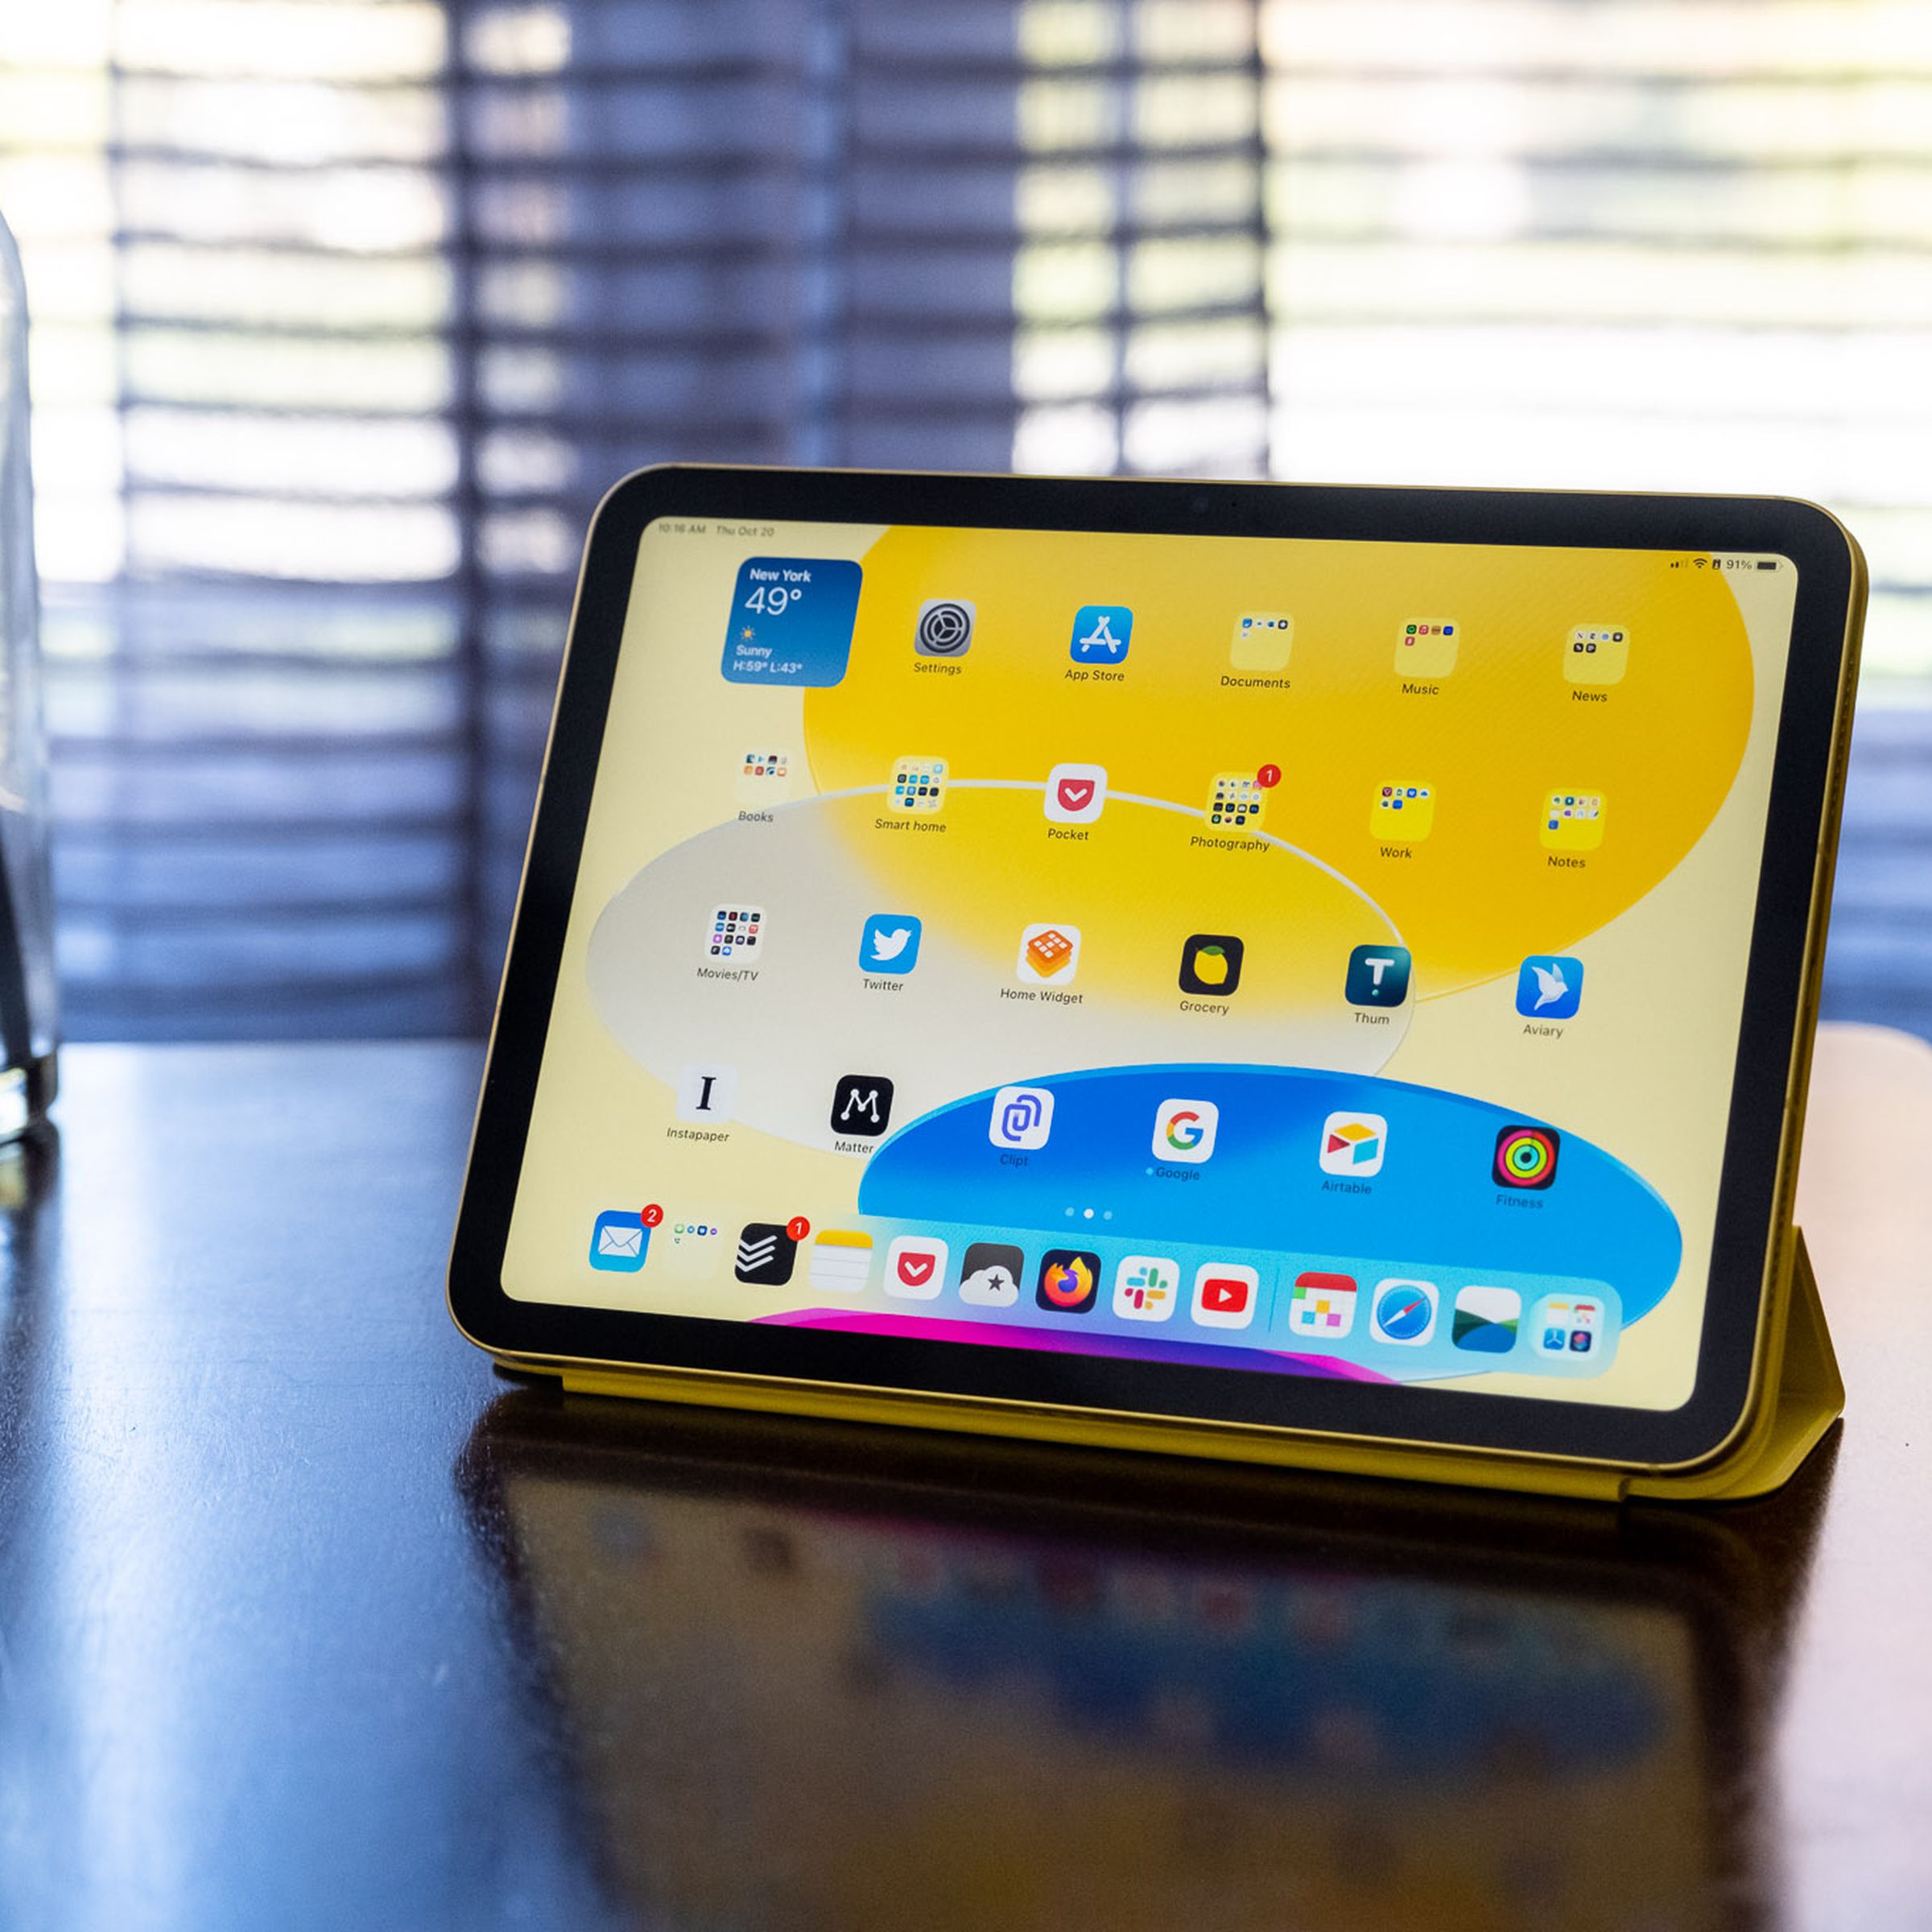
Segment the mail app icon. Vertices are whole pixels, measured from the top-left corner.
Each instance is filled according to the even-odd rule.
[[[649,1232],[639,1212],[634,1211],[606,1211],[598,1215],[593,1225],[588,1259],[592,1269],[611,1272],[637,1272],[644,1266],[649,1244]]]

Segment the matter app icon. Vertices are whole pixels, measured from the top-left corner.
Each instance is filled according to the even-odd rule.
[[[1050,1137],[1055,1098],[1049,1089],[1016,1085],[1001,1088],[995,1095],[989,1120],[989,1137],[992,1144],[1003,1149],[1031,1151],[1045,1146]]]

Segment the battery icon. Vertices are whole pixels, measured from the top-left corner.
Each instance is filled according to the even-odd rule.
[[[1777,567],[1777,561],[1773,559],[1758,559],[1756,564],[1756,568],[1759,570],[1775,570]]]

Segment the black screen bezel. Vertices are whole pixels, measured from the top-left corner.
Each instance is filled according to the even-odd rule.
[[[1819,508],[1794,500],[798,471],[669,465],[634,473],[605,497],[589,535],[450,1261],[450,1311],[469,1338],[500,1356],[656,1366],[1035,1404],[1654,1467],[1690,1464],[1717,1451],[1740,1423],[1748,1396],[1777,1187],[1785,1099],[1796,1057],[1804,1052],[1808,938],[1819,844],[1835,812],[1835,741],[1859,559],[1843,527]],[[1774,553],[1796,564],[1798,585],[1695,1389],[1679,1408],[1660,1410],[886,1337],[518,1300],[502,1291],[501,1271],[642,533],[660,515],[752,522],[797,521],[1372,541]]]

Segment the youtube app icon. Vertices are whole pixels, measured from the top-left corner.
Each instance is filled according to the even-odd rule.
[[[1197,1269],[1193,1286],[1192,1317],[1199,1326],[1232,1329],[1245,1329],[1253,1322],[1258,1300],[1259,1278],[1254,1269],[1232,1264],[1207,1264]]]

